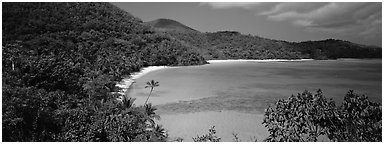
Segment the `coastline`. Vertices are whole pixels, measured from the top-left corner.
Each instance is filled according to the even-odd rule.
[[[311,61],[315,59],[265,59],[261,60],[249,59],[229,59],[227,60],[207,60],[208,63],[216,63],[233,62],[284,62],[289,61],[287,62],[292,61]]]
[[[125,78],[120,82],[116,84],[117,87],[122,88],[122,91],[121,91],[117,93],[123,94],[131,87],[134,82],[135,84],[135,80],[151,72],[156,71],[162,69],[170,68],[174,68],[175,67],[165,66],[148,66],[150,67],[145,67],[140,70],[139,72],[135,72],[130,75],[130,77],[126,78]],[[229,59],[225,60],[207,60],[208,64],[217,63],[236,62],[280,62],[299,61],[311,61],[315,59],[291,59],[293,60],[287,59],[265,59],[261,60],[251,59]]]
[[[145,67],[140,70],[139,72],[135,72],[130,75],[130,77],[126,78],[125,78],[120,82],[116,84],[117,87],[122,88],[122,91],[121,91],[117,93],[123,94],[130,88],[133,83],[135,83],[135,80],[151,72],[156,71],[161,69],[170,68],[169,66],[148,66],[150,67]]]
[[[145,82],[151,79],[164,79],[159,81],[165,84],[155,90],[156,95],[151,96],[150,100],[154,106],[159,109],[155,112],[161,116],[161,119],[155,123],[161,124],[167,131],[171,139],[179,137],[184,138],[185,141],[189,141],[198,134],[205,134],[212,125],[216,126],[217,134],[223,141],[228,142],[232,140],[232,133],[236,133],[241,139],[245,141],[254,136],[259,140],[267,137],[268,130],[261,124],[265,115],[254,112],[242,111],[241,109],[248,109],[265,108],[263,104],[267,104],[280,97],[278,89],[282,89],[281,96],[285,96],[286,93],[296,93],[295,87],[301,87],[306,84],[298,81],[296,86],[290,87],[286,87],[287,83],[282,83],[279,81],[272,81],[268,84],[262,84],[275,75],[270,76],[268,71],[252,76],[261,78],[254,79],[256,82],[243,83],[244,80],[252,77],[247,77],[243,79],[234,78],[226,81],[213,81],[220,77],[211,76],[216,74],[214,72],[208,75],[196,73],[210,79],[186,80],[186,83],[195,83],[195,85],[186,85],[178,87],[180,84],[177,83],[180,79],[175,78],[181,76],[183,80],[192,76],[186,75],[192,73],[189,67],[184,72],[177,75],[169,74],[180,69],[172,69],[155,72],[146,76],[150,71],[144,68],[141,70],[146,70],[145,75],[137,76],[141,71],[133,74],[129,77],[135,77],[136,84],[131,86],[132,90],[127,89],[132,92],[131,96],[136,98],[135,105],[139,106],[145,102],[148,90],[143,88]],[[255,64],[260,64],[264,65],[273,64],[277,61],[287,61],[286,63],[282,62],[275,65],[296,64],[303,64],[317,62],[317,60],[310,61],[302,60],[294,60],[295,61],[307,61],[305,62],[289,62],[293,60],[288,60],[220,60],[216,62],[223,62],[223,66]],[[215,63],[215,60],[212,64],[207,66],[221,67],[221,63]],[[327,88],[336,87],[331,80],[328,84]],[[196,66],[198,71],[204,70],[204,65]],[[199,80],[205,80],[213,82],[212,84],[204,85],[204,81]],[[221,84],[223,83],[229,83],[233,85],[221,86],[215,84]],[[212,91],[212,94],[208,93],[201,93],[205,89]],[[238,86],[240,89],[228,89],[234,85]],[[180,88],[186,86],[191,90],[184,90]],[[203,89],[195,88],[197,85],[202,85]],[[168,74],[165,76],[157,75],[164,72]],[[207,98],[197,98],[202,95],[207,95]],[[175,92],[169,92],[173,89],[180,90]],[[189,93],[192,91],[199,91],[200,93]],[[172,101],[169,103],[159,103],[159,102]],[[221,72],[222,68],[215,71]],[[213,84],[216,87],[208,87]],[[140,89],[135,88],[140,85]],[[320,62],[322,65],[327,63]],[[237,71],[228,71],[232,73]],[[318,77],[319,80],[324,77]],[[172,84],[167,87],[166,84]],[[221,92],[217,89],[223,89]],[[272,92],[266,93],[267,90]],[[331,95],[339,95],[337,94],[328,94]],[[247,63],[247,61],[255,61]],[[226,62],[234,62],[232,63],[224,63]],[[300,78],[305,82],[305,79]],[[273,87],[276,84],[280,85]],[[266,77],[259,77],[265,75]],[[361,87],[360,85],[355,87]],[[183,101],[178,100],[183,99]]]

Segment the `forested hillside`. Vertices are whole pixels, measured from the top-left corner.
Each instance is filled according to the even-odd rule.
[[[146,26],[147,25],[151,26],[156,29],[154,30],[163,31],[171,31],[188,32],[198,32],[198,31],[191,28],[179,22],[172,20],[168,19],[165,19],[161,18],[163,19],[158,19],[153,21],[145,22]]]
[[[372,46],[367,46],[356,44],[346,41],[330,39],[318,41],[295,42],[291,42],[269,39],[257,36],[245,35],[235,31],[228,31],[208,32],[204,33],[196,31],[176,30],[175,29],[186,29],[182,27],[176,28],[178,25],[168,22],[156,26],[152,25],[153,28],[169,35],[187,45],[194,47],[207,59],[298,59],[302,58],[323,59],[352,58],[381,58],[381,48]],[[174,28],[172,29],[166,29],[170,24]]]
[[[331,39],[326,39],[328,40],[316,41],[309,41],[297,43],[291,43],[292,46],[296,49],[302,53],[310,54],[309,55],[310,57],[316,59],[326,59],[347,58],[381,58],[381,48],[372,46],[367,46],[356,44],[346,41]]]
[[[3,12],[2,75],[3,141],[136,141],[166,140],[163,131],[155,125],[147,125],[147,121],[152,118],[146,111],[152,109],[131,106],[132,99],[128,98],[122,102],[115,101],[119,94],[111,94],[119,90],[114,85],[125,76],[146,66],[155,65],[193,65],[206,63],[204,58],[195,50],[182,44],[165,34],[153,32],[149,26],[143,25],[141,20],[118,8],[108,3],[3,3],[2,12]]]
[[[143,67],[161,65],[173,66],[196,65],[205,64],[207,59],[261,59],[282,58],[286,59],[309,58],[332,58],[347,57],[370,58],[381,58],[381,48],[367,48],[354,44],[332,40],[317,42],[292,43],[267,39],[256,36],[246,35],[234,32],[201,33],[197,31],[157,31],[137,18],[109,3],[33,3],[2,3],[2,137],[2,141],[167,141],[167,135],[162,127],[153,122],[158,116],[153,112],[157,109],[150,105],[134,106],[134,99],[126,96],[120,101],[115,99],[120,96],[116,83],[133,72],[139,71]]]

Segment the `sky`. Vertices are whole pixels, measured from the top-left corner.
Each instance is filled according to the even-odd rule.
[[[322,40],[331,38],[345,40],[360,44],[382,46],[382,3],[373,3],[351,2],[347,3],[337,2],[327,2],[323,3],[317,2],[311,2],[307,3],[301,2],[297,3],[291,2],[280,3],[274,2],[213,2],[209,3],[187,2],[122,2],[118,3],[111,3],[117,6],[146,22],[162,18],[173,19],[201,32],[213,32],[226,30],[233,31],[237,31],[243,34],[248,34],[260,36],[266,38],[296,42],[312,40]]]

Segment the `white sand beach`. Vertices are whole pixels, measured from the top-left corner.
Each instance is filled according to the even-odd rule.
[[[174,68],[176,67],[162,66],[151,66],[143,68],[138,72],[132,73],[130,77],[128,78],[123,79],[121,82],[116,85],[117,86],[123,89],[123,91],[119,93],[123,93],[122,94],[135,82],[135,80],[151,72],[162,69],[169,68]],[[226,60],[207,60],[208,63],[216,63],[235,62],[275,62],[294,61],[309,61],[314,59],[296,59],[292,60],[286,59],[266,59],[262,60],[244,59],[230,59]]]
[[[201,136],[208,133],[209,128],[214,126],[217,133],[217,136],[221,138],[223,142],[232,142],[234,137],[233,134],[237,134],[241,141],[246,142],[254,141],[256,139],[260,142],[268,136],[268,132],[266,128],[261,124],[263,120],[264,116],[263,114],[255,114],[243,113],[235,111],[206,111],[204,112],[188,113],[184,114],[168,115],[161,115],[161,120],[157,122],[161,124],[166,128],[171,140],[175,139],[178,137],[183,138],[185,142],[193,142],[192,138],[197,136],[197,135]]]
[[[151,66],[143,68],[140,71],[135,73],[131,74],[131,77],[123,79],[121,82],[116,85],[117,86],[123,89],[120,93],[119,91],[120,94],[124,94],[128,89],[132,87],[133,83],[136,83],[136,79],[138,79],[143,76],[151,72],[152,72],[163,69],[170,68],[192,67],[195,67],[195,66],[164,66]],[[229,59],[227,60],[207,60],[208,63],[211,64],[227,63],[232,62],[258,62],[262,63],[267,62],[282,62],[301,61],[310,61],[314,59],[297,59],[293,60],[285,59],[266,59],[262,60],[248,59]],[[183,99],[184,95],[186,95],[186,90],[180,90],[179,93],[181,94],[176,97],[172,97],[168,96],[167,100],[161,97],[158,97],[154,96],[150,99],[151,103],[156,105],[181,101],[187,101],[192,100],[191,98],[185,99]],[[145,101],[146,97],[142,97],[132,96],[136,98],[136,103],[142,103]],[[144,86],[146,84],[140,83],[140,86]],[[199,97],[196,97],[197,99],[205,97],[203,96]],[[198,65],[197,67],[201,67],[203,65]],[[159,77],[155,80],[160,79]],[[177,89],[177,86],[174,88]],[[178,90],[173,90],[176,91]]]
[[[261,60],[245,59],[229,59],[227,60],[209,60],[206,62],[211,63],[216,63],[233,62],[277,62],[294,61],[310,61],[315,59],[290,59],[292,60],[288,59],[265,59]]]
[[[138,72],[132,73],[129,78],[126,78],[122,80],[122,81],[115,85],[118,87],[122,88],[122,91],[118,93],[123,94],[124,94],[126,90],[128,90],[131,85],[135,82],[135,80],[151,72],[162,69],[169,68],[171,68],[168,66],[151,66],[143,68]]]
[[[225,142],[231,142],[233,138],[232,133],[237,133],[242,141],[250,141],[255,137],[260,141],[268,136],[268,132],[262,123],[264,109],[279,99],[284,99],[288,97],[292,94],[296,94],[306,89],[313,92],[320,88],[324,91],[324,95],[338,102],[343,100],[343,96],[348,89],[352,89],[371,96],[377,100],[381,100],[381,87],[376,87],[381,84],[381,79],[377,79],[381,74],[381,68],[376,65],[381,65],[381,61],[362,61],[352,62],[343,60],[331,61],[320,61],[308,59],[294,60],[210,60],[211,64],[196,66],[177,67],[177,69],[168,69],[174,67],[161,67],[146,69],[134,74],[130,79],[126,79],[121,85],[127,88],[130,87],[129,95],[136,98],[135,105],[142,105],[148,96],[149,90],[144,87],[146,82],[153,79],[159,82],[160,86],[155,88],[149,100],[158,109],[156,113],[162,117],[157,124],[161,124],[168,132],[171,139],[179,137],[184,138],[184,141],[192,141],[192,137],[208,133],[208,129],[212,126],[216,126],[217,134]],[[351,82],[361,83],[363,85],[350,85]],[[360,71],[362,65],[367,71]],[[134,80],[135,84],[131,85]],[[359,75],[362,77],[355,77]]]

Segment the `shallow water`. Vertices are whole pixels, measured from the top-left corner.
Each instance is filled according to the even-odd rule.
[[[335,100],[338,104],[342,102],[345,94],[351,89],[358,93],[367,95],[371,101],[381,102],[381,85],[382,81],[381,70],[381,60],[365,60],[350,59],[346,60],[307,61],[297,62],[236,62],[216,63],[200,66],[179,67],[159,70],[147,74],[136,80],[129,94],[130,95],[137,98],[136,104],[141,105],[145,100],[149,93],[149,89],[144,88],[146,82],[153,79],[160,82],[160,86],[155,88],[149,100],[152,104],[157,105],[159,114],[164,118],[160,123],[164,124],[165,128],[168,129],[171,137],[181,136],[174,125],[185,117],[195,118],[196,120],[207,119],[203,122],[204,126],[199,126],[192,125],[183,129],[196,129],[194,130],[187,130],[189,134],[182,134],[185,140],[202,133],[193,133],[202,131],[207,133],[209,127],[204,125],[213,121],[219,125],[225,127],[224,123],[229,123],[229,119],[223,119],[217,116],[201,113],[216,111],[229,111],[241,113],[248,116],[240,117],[230,113],[225,113],[230,117],[234,117],[242,121],[251,121],[258,117],[262,116],[264,109],[269,105],[274,103],[279,99],[308,90],[315,94],[317,89],[322,89],[326,98]],[[244,128],[238,132],[245,133],[244,137],[260,136],[257,138],[262,140],[264,135],[257,134],[251,135],[254,131]],[[253,126],[258,126],[259,131],[266,131],[259,121]],[[217,129],[228,130],[232,126],[228,125],[225,129],[217,126]],[[231,141],[232,137],[228,139],[225,141]],[[225,136],[232,132],[226,132]]]

